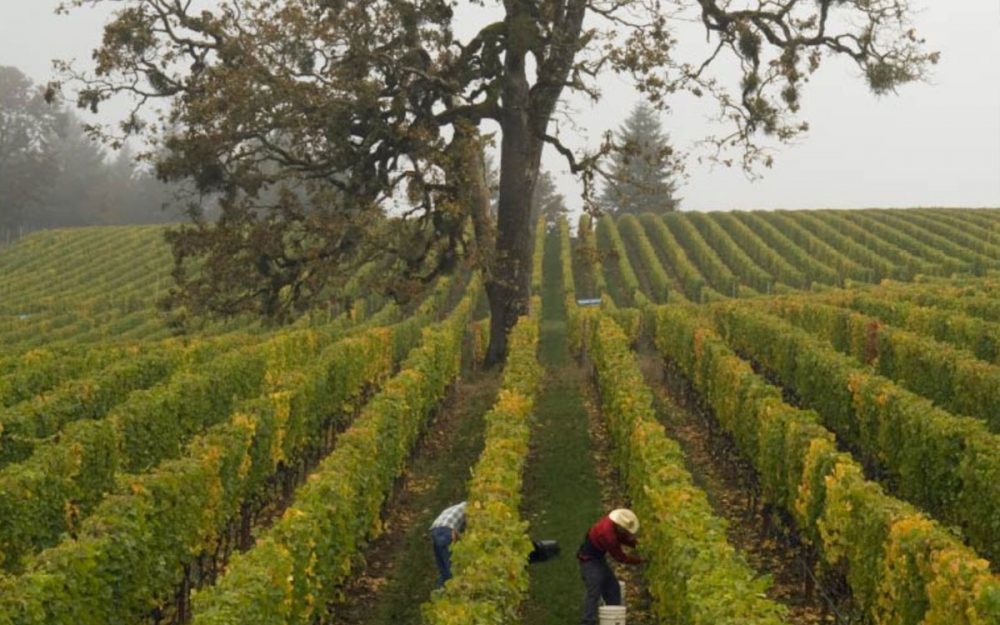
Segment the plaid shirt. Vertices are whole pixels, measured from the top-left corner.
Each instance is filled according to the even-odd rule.
[[[466,519],[465,514],[467,503],[464,501],[443,510],[432,524],[430,529],[442,527],[450,528],[460,533],[464,531]]]

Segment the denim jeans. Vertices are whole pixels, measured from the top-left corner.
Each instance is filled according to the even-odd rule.
[[[439,572],[437,588],[443,586],[446,581],[452,577],[450,567],[450,545],[452,541],[452,529],[447,527],[439,527],[431,529],[431,536],[435,558]]]
[[[582,625],[595,625],[598,621],[598,610],[600,599],[604,599],[606,605],[621,605],[621,590],[616,576],[604,558],[599,558],[580,562],[580,573],[585,586]]]

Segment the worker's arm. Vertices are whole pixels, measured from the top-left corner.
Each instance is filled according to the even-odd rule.
[[[641,558],[625,553],[617,542],[613,543],[615,544],[609,545],[607,552],[618,561],[627,564],[638,564],[642,562]]]
[[[622,549],[622,544],[632,547],[636,547],[636,541],[634,537],[626,532],[621,532],[615,529],[612,525],[602,538],[605,545],[605,550],[610,554],[618,561],[627,564],[639,564],[642,560],[636,556],[630,554],[626,554]]]

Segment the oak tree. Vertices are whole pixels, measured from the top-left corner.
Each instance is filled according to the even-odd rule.
[[[66,66],[66,79],[79,85],[78,104],[93,110],[118,93],[134,95],[138,110],[123,121],[118,133],[157,137],[158,173],[166,179],[191,179],[201,193],[218,198],[222,216],[213,222],[200,217],[173,236],[180,297],[213,311],[255,310],[271,316],[287,315],[325,293],[354,260],[392,254],[397,275],[424,282],[470,253],[484,269],[492,318],[490,362],[503,359],[508,331],[529,304],[532,237],[531,200],[544,147],[553,146],[590,190],[601,152],[578,153],[568,148],[552,125],[560,100],[573,91],[599,98],[598,79],[606,71],[627,75],[654,104],[667,105],[676,94],[691,93],[716,110],[726,129],[708,139],[719,149],[718,156],[749,168],[770,158],[760,139],[789,140],[806,128],[798,117],[801,88],[828,55],[853,61],[876,94],[922,77],[935,58],[910,25],[907,0],[511,0],[462,3],[443,0],[116,0],[117,10],[95,52],[96,71],[81,74]],[[479,130],[499,127],[500,173],[497,218],[491,223]],[[677,44],[693,18],[709,43],[703,55],[687,56]],[[465,11],[462,32],[471,20],[484,16],[468,37],[457,35],[456,11]],[[729,84],[717,66],[735,67],[740,78]],[[182,270],[192,258],[206,270],[196,274]],[[68,5],[90,5],[111,0],[71,0]]]

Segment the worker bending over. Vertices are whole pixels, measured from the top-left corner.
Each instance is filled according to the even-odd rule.
[[[606,553],[625,564],[638,564],[642,561],[639,557],[625,553],[622,549],[623,545],[633,548],[637,546],[636,534],[639,528],[639,522],[635,514],[629,509],[615,509],[599,520],[589,529],[577,553],[581,575],[585,588],[582,625],[595,625],[598,621],[598,606],[601,598],[609,605],[622,605],[622,600],[619,582],[606,560]]]
[[[465,529],[467,502],[463,501],[447,508],[441,512],[432,524],[430,529],[435,558],[439,572],[437,587],[442,587],[446,581],[452,577],[450,566],[450,549],[451,545]]]

